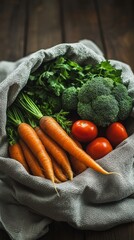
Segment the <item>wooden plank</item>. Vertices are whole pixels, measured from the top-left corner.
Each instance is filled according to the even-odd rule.
[[[55,222],[54,225],[53,234],[53,238],[51,239],[55,240],[59,239],[57,240],[61,240],[65,239],[63,240],[69,240],[67,239],[72,240],[73,240],[73,228],[71,228],[68,224],[60,222]]]
[[[55,228],[54,227],[53,238],[51,239],[56,240],[64,240],[62,239],[67,240],[84,240],[84,238],[82,232],[75,229],[68,224],[66,223],[59,222],[55,222],[54,224]]]
[[[26,54],[29,53],[36,51],[42,48],[47,48],[62,42],[62,36],[61,29],[60,16],[59,1],[57,0],[37,0],[30,0],[29,3],[29,9],[28,30],[27,41]]]
[[[19,0],[21,1],[13,0],[5,0],[0,2],[0,32],[1,30],[0,37],[0,60],[15,60],[23,56],[24,46],[25,26],[25,0]]]
[[[84,230],[80,230],[74,229],[74,240],[85,240],[85,231]]]
[[[75,229],[66,223],[58,222],[54,222],[50,225],[50,229],[48,233],[38,240],[84,240],[84,231],[82,231]]]
[[[61,0],[62,13],[63,17],[63,22],[62,24],[64,32],[64,41],[67,42],[76,42],[80,40],[81,39],[89,39],[93,41],[104,51],[103,41],[102,41],[100,29],[98,16],[97,11],[94,0],[75,0],[71,0],[65,1],[67,0]]]
[[[118,226],[106,231],[98,231],[100,232],[92,231],[86,231],[85,238],[85,240],[105,240],[103,239],[108,240],[120,240],[118,239],[125,240],[133,240],[134,238],[134,223],[127,223],[129,224],[125,224]]]
[[[107,50],[107,57],[113,59],[119,60],[125,62],[130,65],[134,71],[134,4],[133,0],[123,0],[125,1],[119,0],[111,0],[107,1],[103,0],[99,0],[98,3],[98,7],[100,14],[101,25]]]

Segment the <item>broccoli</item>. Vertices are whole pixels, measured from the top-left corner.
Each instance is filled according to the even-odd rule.
[[[92,108],[95,113],[94,120],[98,126],[100,126],[110,125],[108,124],[117,120],[117,116],[119,111],[118,103],[114,96],[110,95],[100,95],[102,96],[98,96],[95,100],[92,101]]]
[[[118,101],[119,107],[119,111],[118,116],[119,120],[123,120],[127,118],[129,114],[131,109],[132,109],[132,98],[128,95],[127,88],[122,84],[118,83],[114,88],[112,92],[112,93],[117,101]]]
[[[105,95],[109,95],[111,92],[111,90],[113,86],[114,82],[113,83],[112,79],[100,77],[94,77],[96,78],[92,78],[92,80],[87,81],[81,88],[79,93],[78,96],[80,102],[86,103],[90,102],[88,101],[94,99],[98,96],[103,95],[101,94]]]
[[[61,99],[62,103],[62,108],[67,111],[72,111],[77,110],[78,99],[77,94],[78,96],[78,89],[72,86],[73,87],[69,87],[63,91],[62,96],[62,101]]]
[[[77,112],[79,116],[83,119],[86,119],[92,121],[98,126],[106,127],[107,126],[111,123],[119,120],[123,120],[127,118],[129,115],[132,109],[132,99],[128,94],[126,86],[125,86],[121,83],[117,83],[113,82],[113,80],[109,78],[97,77],[95,77],[85,83],[80,89],[78,93],[78,99]]]
[[[95,115],[96,114],[93,110],[91,104],[91,102],[88,103],[84,103],[79,101],[77,107],[77,112],[79,116],[83,119],[90,119],[90,121],[94,121]]]
[[[126,98],[128,95],[127,89],[123,84],[117,83],[115,87],[114,87],[112,91],[112,95],[114,95],[114,96],[118,102],[119,101],[120,101]]]
[[[129,96],[127,96],[127,97],[119,102],[119,111],[118,116],[119,120],[125,120],[129,115],[131,111],[132,107],[132,98]]]

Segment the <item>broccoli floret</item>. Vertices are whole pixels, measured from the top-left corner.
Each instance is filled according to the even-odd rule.
[[[96,114],[93,110],[91,104],[92,103],[88,103],[78,102],[77,111],[78,114],[81,118],[86,120],[87,119],[91,121],[94,121],[95,117],[95,113]]]
[[[127,88],[122,84],[118,83],[113,89],[112,91],[112,95],[114,95],[114,96],[118,102],[119,101],[120,101],[124,99],[128,96]]]
[[[84,103],[88,103],[90,100],[94,99],[98,96],[103,95],[101,94],[105,95],[109,95],[111,92],[112,86],[113,88],[113,83],[112,79],[107,79],[100,77],[97,77],[93,78],[94,79],[88,81],[84,84],[83,85],[80,90],[78,96],[79,101],[80,101]]]
[[[105,77],[104,79],[103,77],[103,82],[105,86],[111,90],[112,90],[114,86],[114,82],[111,78]]]
[[[86,119],[94,122],[96,125],[105,127],[106,126],[110,123],[108,122],[114,122],[117,120],[117,116],[119,111],[118,103],[114,97],[115,96],[109,95],[100,95],[102,96],[98,96],[94,101],[93,99],[92,103],[85,103],[79,102],[78,104],[77,111],[79,115],[82,119]]]
[[[119,105],[119,111],[118,116],[119,120],[125,120],[129,115],[132,109],[132,98],[129,96],[128,96],[122,100],[119,102],[118,101]]]
[[[126,119],[129,115],[132,109],[132,98],[128,95],[127,88],[121,83],[116,84],[109,78],[96,77],[83,84],[83,85],[80,89],[78,95],[78,100],[77,112],[82,119],[86,119],[94,122],[96,125],[105,127],[106,126],[107,126],[113,122]]]
[[[92,108],[95,113],[94,122],[99,126],[105,127],[105,126],[109,125],[109,123],[117,121],[117,116],[119,112],[118,102],[117,101],[114,96],[110,95],[106,96],[104,95],[100,95],[102,96],[98,96],[95,100],[92,101]]]
[[[126,119],[131,111],[132,107],[132,99],[128,94],[126,86],[125,86],[122,84],[118,83],[114,88],[112,92],[112,93],[118,102],[119,106],[119,110],[118,117],[119,120],[123,120]]]
[[[78,98],[78,89],[77,89],[74,87],[68,87],[70,88],[65,89],[62,94],[62,108],[67,111],[70,111],[77,110]]]

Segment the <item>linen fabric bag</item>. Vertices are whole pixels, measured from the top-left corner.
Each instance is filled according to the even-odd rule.
[[[134,126],[133,111],[127,129],[130,136],[124,141],[113,151],[97,162],[108,171],[116,171],[122,175],[102,175],[89,168],[72,180],[57,185],[58,192],[60,193],[60,198],[56,194],[52,183],[48,180],[28,174],[22,165],[16,161],[8,157],[8,145],[6,135],[6,108],[11,105],[20,91],[26,84],[28,80],[30,72],[35,71],[42,63],[53,59],[60,55],[64,55],[81,64],[97,63],[105,60],[102,51],[91,41],[87,40],[83,40],[77,43],[64,43],[45,50],[42,49],[26,57],[15,62],[8,62],[4,61],[0,62],[0,224],[8,233],[12,240],[34,240],[45,234],[48,230],[48,226],[52,220],[67,222],[74,227],[81,229],[100,230],[105,230],[122,223],[134,221],[134,133]],[[123,82],[128,84],[128,91],[134,100],[134,76],[132,70],[127,64],[113,60],[109,60],[115,67],[122,70],[122,76]]]

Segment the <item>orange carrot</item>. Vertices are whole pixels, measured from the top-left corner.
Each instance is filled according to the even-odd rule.
[[[74,156],[70,155],[70,159],[69,157],[71,164],[72,168],[75,174],[77,175],[81,173],[87,169],[86,165],[79,161],[78,162],[78,158],[77,160]]]
[[[45,132],[52,138],[65,150],[70,154],[83,163],[87,166],[93,169],[98,172],[102,173],[103,174],[111,174],[111,172],[108,172],[105,170],[96,162],[83,150],[78,147],[77,145],[71,138],[56,121],[53,117],[47,116],[45,116],[40,119],[40,126],[44,132]]]
[[[57,178],[62,182],[68,181],[67,180],[67,178],[63,172],[61,168],[55,160],[56,159],[52,158],[52,162],[54,171],[56,178]]]
[[[61,182],[55,175],[54,179],[55,183],[61,183]]]
[[[18,142],[14,143],[15,144],[9,146],[9,153],[10,157],[16,160],[22,164],[27,171],[28,173],[29,171],[29,169],[24,156],[23,152],[19,143]]]
[[[70,154],[70,158],[69,159],[71,163],[72,168],[75,174],[77,175],[81,173],[87,169],[87,166],[81,162],[76,159],[76,157],[75,157],[71,155]],[[78,147],[82,149],[82,145],[77,140],[72,137],[71,137],[77,145]]]
[[[35,157],[37,157],[38,160],[41,165],[42,166],[45,173],[46,178],[50,179],[54,184],[54,174],[51,159],[45,149],[41,141],[38,137],[35,131],[29,124],[25,123],[20,123],[18,127],[18,132],[23,141],[24,141],[31,150],[33,153]]]
[[[51,138],[40,129],[42,128],[36,127],[35,130],[38,136],[42,142],[48,152],[49,153],[50,153],[58,164],[63,168],[65,172],[68,176],[71,181],[73,177],[73,174],[70,163],[68,159],[67,155],[63,149]]]
[[[44,175],[41,169],[41,167],[38,162],[36,158],[33,154],[32,152],[24,142],[24,141],[20,139],[19,143],[20,143],[22,149],[27,163],[28,164],[31,171],[34,176],[39,176],[44,178]]]
[[[40,165],[35,157],[31,151],[27,146],[21,138],[20,141],[19,141],[25,156],[28,164],[30,168],[30,169],[34,176],[39,176],[45,178],[45,176],[42,170]],[[54,178],[55,183],[59,183],[61,182],[55,175]]]

